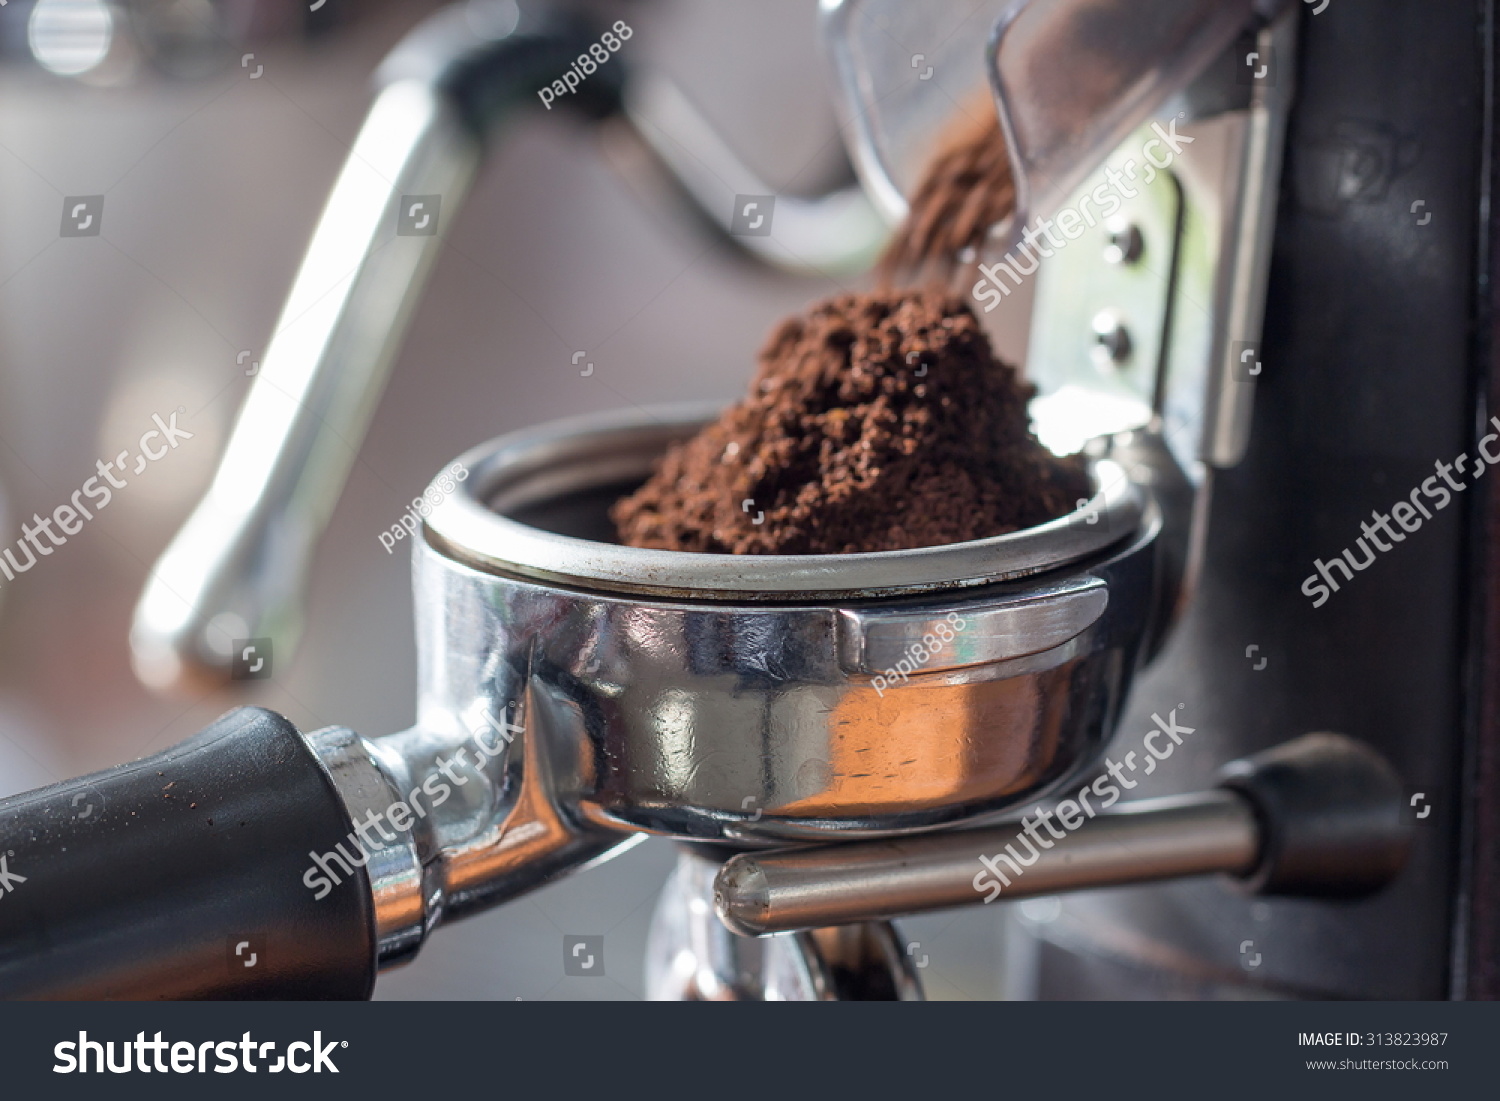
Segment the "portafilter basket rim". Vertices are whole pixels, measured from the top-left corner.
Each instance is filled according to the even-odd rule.
[[[697,403],[626,409],[553,421],[504,435],[470,449],[457,460],[469,474],[438,500],[425,522],[428,541],[448,555],[478,570],[579,588],[653,597],[805,603],[810,600],[887,597],[982,586],[1056,570],[1092,556],[1136,532],[1145,511],[1139,491],[1115,462],[1093,459],[1089,469],[1097,493],[1090,502],[1067,516],[1007,535],[922,549],[836,555],[734,555],[640,549],[557,534],[515,520],[504,513],[564,495],[643,479],[668,445],[685,438],[718,415],[722,405]]]

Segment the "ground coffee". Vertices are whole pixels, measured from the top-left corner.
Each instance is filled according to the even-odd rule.
[[[943,290],[839,296],[781,324],[763,350],[750,395],[693,438],[669,450],[645,484],[611,511],[623,543],[637,547],[734,554],[821,554],[911,549],[995,536],[1063,516],[1092,493],[1081,459],[1057,459],[1031,435],[1026,405],[1034,391],[1013,368],[995,358],[979,322],[964,300]]]

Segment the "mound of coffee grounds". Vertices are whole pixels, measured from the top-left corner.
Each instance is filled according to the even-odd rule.
[[[892,238],[876,267],[882,284],[890,285],[900,277],[948,280],[958,267],[960,254],[983,243],[990,229],[1015,211],[1016,189],[1006,145],[993,103],[987,91],[983,97],[959,111],[937,143],[937,149],[910,198],[908,216]]]
[[[1081,458],[1060,460],[1040,445],[1030,431],[1026,405],[1035,391],[1008,365],[996,359],[976,317],[963,299],[940,289],[835,297],[780,325],[762,351],[751,393],[693,438],[669,449],[646,484],[611,510],[623,544],[646,548],[733,554],[832,554],[921,548],[1000,535],[1065,515],[1092,492]]]

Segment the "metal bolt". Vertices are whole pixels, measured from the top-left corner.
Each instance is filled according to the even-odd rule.
[[[1140,259],[1144,250],[1144,241],[1141,231],[1135,224],[1123,221],[1111,221],[1106,228],[1108,236],[1104,254],[1105,261],[1111,264],[1136,264]]]
[[[1096,352],[1113,365],[1121,365],[1130,359],[1133,353],[1133,343],[1130,333],[1123,320],[1116,312],[1107,310],[1100,313],[1094,318],[1092,326],[1098,345]]]

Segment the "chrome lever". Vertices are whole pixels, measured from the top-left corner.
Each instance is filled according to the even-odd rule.
[[[269,637],[283,653],[298,636],[302,591],[311,556],[348,474],[408,321],[440,244],[441,216],[451,214],[466,193],[478,162],[478,146],[440,92],[409,79],[387,87],[375,102],[328,201],[208,492],[156,565],[137,607],[131,637],[136,672],[151,687],[168,688],[197,679],[222,680],[228,676],[235,641]]]
[[[1215,790],[1109,806],[1121,793],[1104,772],[1054,807],[1062,835],[1041,812],[988,828],[738,854],[727,861],[716,877],[715,908],[730,931],[749,936],[877,920],[987,902],[1220,873],[1261,894],[1327,898],[1357,898],[1380,890],[1402,871],[1414,836],[1402,782],[1387,761],[1364,743],[1339,734],[1315,732],[1224,766]],[[1089,791],[1106,799],[1099,809],[1088,803]]]
[[[873,263],[888,240],[892,229],[860,184],[853,184],[813,197],[779,195],[736,155],[696,106],[670,78],[659,72],[637,71],[624,91],[623,114],[633,135],[671,175],[678,188],[718,230],[751,255],[772,266],[799,273],[839,274],[863,271]],[[735,204],[768,200],[773,204],[762,233],[739,227],[746,213]]]
[[[587,28],[567,21],[528,22],[511,0],[454,5],[432,17],[408,36],[382,67],[383,86],[335,184],[208,492],[153,569],[135,612],[131,640],[136,673],[148,685],[161,689],[230,679],[235,649],[264,638],[284,656],[296,642],[309,563],[362,441],[397,350],[450,222],[469,191],[490,121],[546,84],[589,44]],[[618,66],[594,75],[575,104],[585,110],[618,101]]]

